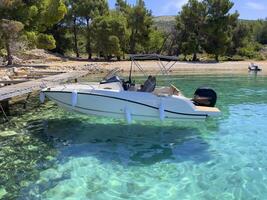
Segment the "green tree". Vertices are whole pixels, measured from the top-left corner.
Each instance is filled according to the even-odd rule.
[[[121,14],[128,15],[129,13],[131,8],[129,4],[126,4],[128,3],[124,0],[117,0],[115,6],[117,11],[123,13]]]
[[[39,39],[37,39],[39,34],[45,34],[47,30],[60,21],[66,15],[67,9],[63,1],[64,0],[33,0],[29,1],[13,0],[3,0],[0,4],[0,19],[5,19],[17,21],[24,25],[24,32],[29,38],[27,39],[37,42],[42,41],[41,45],[37,44],[37,46],[41,46],[47,49],[51,49],[51,36],[43,37],[45,36],[41,35]],[[48,47],[43,46],[44,42],[44,39],[47,39],[46,43],[50,46],[46,46]]]
[[[260,29],[259,40],[258,41],[262,44],[267,44],[267,21],[266,19],[263,23],[261,30]]]
[[[91,25],[95,17],[96,18],[98,16],[103,16],[108,10],[108,5],[106,0],[79,0],[77,1],[78,9],[78,15],[85,20],[86,26],[86,35],[87,41],[86,48],[88,55],[88,59],[91,59],[92,57],[92,36]]]
[[[138,0],[136,5],[130,9],[130,12],[128,16],[128,25],[130,32],[130,42],[129,40],[130,48],[130,53],[135,53],[139,51],[143,51],[149,40],[149,33],[151,32],[151,28],[153,23],[152,18],[152,13],[146,9],[145,4],[143,0]],[[139,49],[136,48],[139,47]]]
[[[51,35],[40,33],[37,37],[37,45],[38,43],[37,47],[41,49],[44,49],[51,50],[55,48],[56,48],[56,42],[53,36]]]
[[[80,27],[82,23],[79,21],[81,21],[79,17],[79,5],[77,1],[73,0],[67,0],[65,3],[68,8],[68,12],[64,19],[65,23],[65,24],[68,28],[68,29],[73,35],[73,50],[75,53],[77,58],[80,57],[79,47],[78,42],[78,34]]]
[[[149,35],[152,30],[152,24],[153,24],[151,11],[147,10],[145,6],[145,4],[143,0],[138,0],[136,1],[136,5],[132,6],[126,3],[128,2],[124,0],[117,0],[116,3],[116,10],[122,13],[127,19],[128,28],[130,32],[129,45],[129,52],[131,53],[144,52],[148,44],[149,39]]]
[[[234,27],[237,25],[238,19],[239,14],[236,12],[232,14],[229,13],[234,4],[228,0],[202,0],[207,9],[207,18],[204,29],[205,36],[205,40],[202,46],[207,53],[214,54],[217,62],[219,61],[219,55],[224,55],[229,47],[231,43],[232,35]]]
[[[95,19],[92,24],[92,29],[93,37],[95,41],[96,45],[95,47],[96,51],[103,55],[107,60],[111,58],[112,54],[118,57],[119,60],[123,52],[126,48],[127,40],[128,37],[127,22],[126,18],[121,14],[117,12],[111,12],[111,13],[95,18]]]
[[[163,46],[164,41],[164,37],[163,33],[155,29],[152,29],[150,33],[149,34],[149,40],[146,47],[145,46],[146,52],[147,53],[160,53]]]
[[[7,61],[8,61],[7,65],[12,65],[12,58],[11,45],[15,42],[23,28],[24,27],[22,23],[17,21],[2,19],[0,22],[0,35],[4,42],[3,41],[7,54]]]
[[[46,33],[48,35],[52,35],[55,41],[55,45],[53,49],[48,49],[50,50],[53,52],[55,52],[63,55],[67,52],[73,50],[75,53],[75,50],[73,42],[73,38],[71,33],[71,29],[72,27],[68,25],[66,19],[68,18],[63,18],[65,19],[56,24],[52,27],[47,30]],[[49,48],[45,48],[47,49]]]
[[[252,34],[250,29],[248,25],[244,23],[240,23],[240,21],[237,26],[234,29],[232,34],[232,38],[231,42],[227,51],[227,54],[231,56],[237,54],[237,53],[239,49],[244,47],[253,41]]]
[[[193,54],[193,61],[197,61],[197,53],[200,51],[201,43],[203,40],[203,28],[206,18],[206,9],[205,4],[202,3],[197,0],[189,0],[188,3],[183,6],[181,11],[178,15],[176,19],[177,26],[178,31],[180,31],[180,37],[182,37],[182,42],[181,46],[185,55],[189,54]]]

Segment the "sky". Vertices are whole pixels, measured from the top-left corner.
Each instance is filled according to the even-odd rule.
[[[239,12],[241,20],[242,19],[263,19],[267,18],[267,0],[231,0],[234,4],[232,11],[233,12],[237,10]],[[181,7],[188,1],[186,0],[145,0],[146,5],[148,9],[152,10],[153,16],[172,15],[177,15],[178,11],[180,11]],[[116,0],[108,0],[110,8],[114,8]],[[131,4],[135,4],[136,0],[127,0],[127,2]]]

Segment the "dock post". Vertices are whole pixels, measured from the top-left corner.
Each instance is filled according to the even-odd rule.
[[[1,109],[2,107],[1,112],[5,112],[2,114],[9,116],[10,116],[9,101],[10,100],[3,100],[5,101],[0,101],[1,107]]]

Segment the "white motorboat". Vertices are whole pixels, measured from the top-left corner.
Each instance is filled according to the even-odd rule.
[[[125,81],[114,75],[107,77],[99,83],[83,84],[74,84],[64,85],[43,89],[41,95],[41,101],[44,101],[44,97],[46,96],[60,106],[69,110],[90,115],[95,115],[107,117],[121,118],[126,120],[129,124],[133,120],[202,120],[208,117],[218,116],[220,114],[220,110],[214,107],[216,102],[217,96],[213,90],[208,88],[200,88],[196,91],[193,99],[184,97],[180,91],[175,86],[171,85],[168,87],[156,87],[156,78],[150,75],[143,85],[139,86],[132,81],[132,65],[131,67],[129,80]],[[137,64],[137,66],[141,71],[144,71],[141,66],[137,62],[137,60],[150,59],[148,60],[159,59],[167,61],[172,61],[176,62],[177,58],[155,55],[131,55],[132,64]],[[162,72],[167,74],[171,67],[167,68],[161,61],[160,67]]]
[[[249,71],[253,71],[257,72],[258,71],[262,71],[262,70],[259,66],[254,64],[255,63],[250,63],[249,67],[248,68]]]

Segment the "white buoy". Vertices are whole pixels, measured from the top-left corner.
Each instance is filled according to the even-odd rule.
[[[41,103],[44,103],[45,99],[45,95],[44,92],[41,92],[39,98]]]
[[[74,108],[77,104],[78,95],[77,91],[73,91],[72,94],[71,103]]]
[[[126,105],[125,110],[125,118],[128,124],[131,124],[132,120],[131,112],[130,111],[128,107]]]
[[[161,102],[159,106],[159,116],[161,121],[164,121],[165,117],[165,108],[163,102]]]

